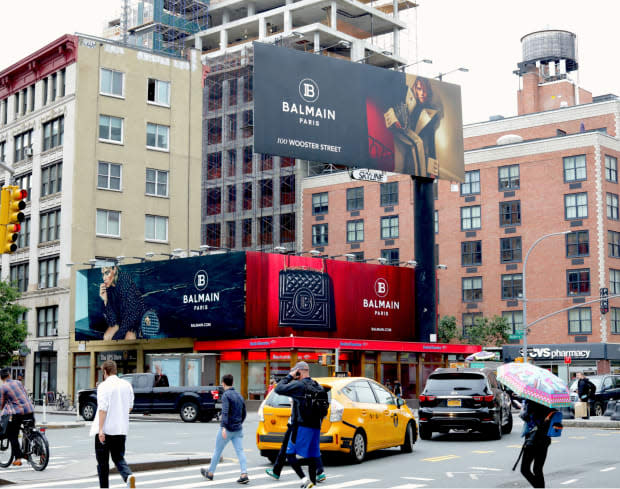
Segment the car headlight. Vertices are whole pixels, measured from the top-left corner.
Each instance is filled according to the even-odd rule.
[[[260,405],[258,412],[259,421],[263,422],[265,421],[264,416],[264,411],[265,399]]]
[[[343,414],[344,410],[344,406],[335,399],[332,399],[330,405],[330,422],[337,422],[342,421]]]

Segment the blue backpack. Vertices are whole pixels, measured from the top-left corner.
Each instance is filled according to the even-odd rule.
[[[562,412],[558,411],[553,411],[550,415],[546,421],[550,422],[549,423],[549,428],[546,436],[553,437],[560,437],[562,433],[563,427],[562,423],[563,417]]]

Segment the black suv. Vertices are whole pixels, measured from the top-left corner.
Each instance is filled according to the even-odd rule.
[[[448,433],[450,429],[481,431],[492,439],[500,439],[502,435],[511,433],[513,424],[510,395],[497,383],[495,371],[489,368],[482,369],[464,368],[437,368],[428,378],[423,392],[419,397],[420,406],[418,411],[420,439],[430,440],[433,432]]]

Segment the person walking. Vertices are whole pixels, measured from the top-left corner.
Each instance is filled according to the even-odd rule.
[[[394,393],[398,398],[402,398],[402,386],[399,380],[395,380],[394,385]]]
[[[593,398],[596,390],[596,386],[587,378],[583,372],[577,372],[578,383],[577,388],[579,400],[586,403],[586,415],[584,419],[589,419],[590,411],[590,402]]]
[[[308,406],[307,397],[323,391],[322,387],[310,377],[309,367],[306,362],[302,361],[297,363],[288,375],[279,382],[275,389],[275,393],[293,398],[292,415],[292,428],[286,451],[288,462],[302,481],[301,488],[310,488],[315,486],[317,482],[317,467],[320,457],[320,434],[321,418],[313,416],[311,406]],[[297,455],[308,461],[308,478],[304,473]]]
[[[13,466],[22,466],[23,454],[20,447],[18,438],[21,425],[26,420],[30,420],[35,421],[34,414],[34,405],[30,400],[22,382],[11,379],[10,368],[3,368],[0,372],[0,379],[4,382],[0,388],[0,411],[4,414],[10,415],[11,419],[7,426],[7,437],[11,445],[12,451],[14,457]]]
[[[236,453],[240,464],[241,476],[236,482],[240,484],[247,484],[249,480],[247,472],[247,463],[243,448],[243,433],[242,426],[247,414],[245,403],[242,396],[234,389],[233,384],[234,380],[232,374],[227,374],[222,377],[224,393],[221,398],[222,404],[220,428],[217,434],[216,439],[215,449],[209,469],[201,468],[201,474],[207,479],[211,481],[214,479],[214,473],[223,451],[228,442],[232,441]]]
[[[97,411],[90,432],[90,436],[95,436],[95,450],[100,488],[109,488],[109,458],[111,457],[119,473],[129,488],[136,488],[136,482],[135,477],[124,458],[126,439],[129,427],[129,414],[133,407],[134,399],[133,389],[130,383],[117,376],[117,364],[112,360],[107,360],[102,365],[103,380],[97,387]]]
[[[551,416],[556,410],[529,400],[523,400],[524,407],[520,416],[525,422],[522,436],[526,438],[522,449],[522,461],[520,469],[521,473],[534,488],[544,488],[545,484],[543,470],[547,455],[548,448],[551,443],[551,440],[548,434]]]

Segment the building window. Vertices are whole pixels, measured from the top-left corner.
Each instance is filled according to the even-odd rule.
[[[470,330],[472,326],[474,326],[477,318],[482,318],[482,312],[478,312],[474,313],[464,313],[462,317],[462,321],[463,335],[465,338],[469,338],[470,334]]]
[[[578,155],[580,156],[563,157],[564,173],[564,182],[570,182],[581,181],[586,180],[586,160],[585,155]]]
[[[230,149],[232,150],[228,150],[228,159],[226,172],[226,176],[230,177],[234,177],[236,174],[236,154],[237,154],[235,149]]]
[[[312,246],[323,246],[328,245],[328,223],[321,223],[323,224],[312,225]]]
[[[259,245],[268,245],[273,244],[273,216],[265,216],[260,218],[259,223]]]
[[[59,97],[64,97],[66,93],[66,69],[64,68],[60,70],[59,75]],[[34,86],[33,88],[33,99],[32,104],[34,110]]]
[[[39,260],[39,289],[49,288],[57,287],[58,277],[58,272],[59,260],[58,256],[53,258]]]
[[[207,121],[208,144],[218,144],[222,142],[222,120],[221,116],[216,118],[212,118]]]
[[[590,269],[577,269],[575,270],[568,270],[567,272],[568,296],[578,295],[589,295],[590,291]]]
[[[281,168],[290,167],[294,167],[295,165],[295,158],[289,157],[280,157],[280,166]]]
[[[121,165],[99,161],[98,164],[98,171],[97,188],[107,190],[121,191]]]
[[[22,189],[25,189],[27,192],[26,202],[31,202],[31,187],[32,173],[27,173],[15,177],[15,185]]]
[[[6,162],[6,141],[0,141],[0,162]]]
[[[608,193],[606,194],[607,212],[607,218],[614,220],[619,220],[618,194]]]
[[[500,238],[500,263],[505,263],[520,262],[522,258],[522,243],[520,235],[519,237]]]
[[[147,133],[146,142],[147,148],[169,151],[169,133],[170,129],[169,126],[162,125],[150,123],[147,123]]]
[[[243,174],[251,174],[253,171],[253,146],[247,146],[243,148],[243,166],[242,168]]]
[[[391,239],[399,237],[399,216],[386,216],[381,218],[381,239]]]
[[[259,181],[260,199],[260,208],[268,208],[273,206],[273,179],[264,179]]]
[[[399,200],[398,192],[398,182],[390,182],[386,183],[381,183],[380,190],[380,206],[391,206],[398,205],[398,198]]]
[[[620,270],[610,269],[609,272],[609,294],[613,295],[620,294]]]
[[[58,334],[57,330],[58,322],[58,306],[45,307],[37,308],[37,337],[57,336]]]
[[[472,171],[465,171],[465,181],[461,185],[461,195],[465,196],[466,195],[480,194],[480,170],[474,170]]]
[[[222,168],[222,152],[216,152],[214,153],[209,153],[207,156],[207,167],[206,171],[207,179],[210,180],[217,179],[221,178]]]
[[[573,194],[568,194],[564,196],[565,204],[565,219],[580,219],[588,217],[588,210],[587,193],[583,193]]]
[[[242,125],[242,137],[247,138],[253,136],[254,122],[253,124],[253,110],[247,110],[242,113],[243,122]]]
[[[31,129],[15,136],[14,139],[14,162],[18,162],[27,158],[31,158],[33,153],[32,146],[32,140],[33,130]]]
[[[521,224],[520,201],[512,201],[508,202],[500,202],[499,205],[500,222],[500,226],[513,226]]]
[[[481,250],[481,241],[467,241],[461,243],[461,258],[462,266],[475,266],[482,265]]]
[[[99,140],[105,142],[110,142],[123,143],[123,119],[116,117],[104,115],[99,115]]]
[[[40,230],[39,243],[42,243],[59,240],[60,236],[61,210],[59,208],[51,211],[43,212],[40,215]]]
[[[281,205],[293,204],[296,202],[295,189],[295,174],[285,175],[280,177],[280,201]]]
[[[346,260],[350,262],[363,262],[364,260],[364,252],[350,252],[346,254],[352,256],[346,256]]]
[[[466,278],[462,278],[462,302],[477,302],[482,301],[482,277],[468,277]]]
[[[312,194],[313,215],[320,215],[328,213],[328,193],[326,192],[320,193]]]
[[[207,188],[206,195],[206,215],[217,215],[221,213],[221,189],[218,187]]]
[[[43,99],[42,104],[43,106],[47,105],[48,99],[49,85],[49,81],[47,77],[43,79]]]
[[[438,234],[439,230],[439,223],[438,212],[436,209],[434,212],[434,230],[435,234]]]
[[[509,334],[514,334],[518,332],[523,330],[523,311],[502,311],[502,317],[505,318],[508,324],[508,330]]]
[[[614,183],[618,183],[617,172],[618,174],[617,158],[605,154],[605,172],[606,180]]]
[[[146,168],[146,194],[150,196],[164,197],[168,197],[168,171]]]
[[[347,211],[362,210],[364,206],[364,196],[363,187],[348,188],[346,192],[347,204]]]
[[[572,232],[566,235],[566,254],[567,258],[580,257],[589,255],[589,231],[585,230]]]
[[[226,247],[233,250],[236,246],[236,221],[227,221],[226,226],[227,230],[226,241]]]
[[[347,221],[347,242],[362,242],[364,239],[364,220],[354,220],[352,221]]]
[[[238,87],[237,82],[237,78],[234,78],[229,80],[228,85],[229,91],[228,104],[229,106],[233,106],[237,105]]]
[[[62,146],[64,134],[64,115],[51,121],[42,124],[43,136],[43,151],[45,151],[58,146]]]
[[[242,247],[250,247],[252,244],[252,219],[244,219],[242,222]]]
[[[610,308],[610,321],[611,333],[614,334],[620,334],[620,308],[615,307],[611,307],[613,308]]]
[[[569,329],[569,334],[592,334],[591,308],[579,308],[568,311]]]
[[[280,214],[280,243],[290,243],[295,241],[295,232],[296,228],[295,213],[290,213],[286,214]]]
[[[27,262],[23,263],[17,264],[10,266],[10,280],[12,284],[16,287],[19,292],[26,292],[28,288],[29,282],[29,266]]]
[[[253,100],[253,76],[251,72],[243,78],[243,98],[244,102],[249,102]]]
[[[511,166],[498,167],[499,191],[515,190],[520,188],[520,170],[519,165],[511,165]]]
[[[273,155],[267,154],[260,154],[261,171],[269,171],[273,169]]]
[[[517,299],[522,296],[522,276],[519,272],[518,274],[508,274],[502,275],[501,279],[502,283],[502,300],[508,300]]]
[[[612,231],[608,231],[608,242],[609,256],[611,257],[620,258],[620,232]]]
[[[211,247],[219,248],[221,245],[221,227],[220,223],[210,223],[206,225],[206,244]]]
[[[227,188],[227,212],[231,213],[236,211],[236,187],[233,183],[233,185],[228,185]]]
[[[109,95],[123,97],[124,93],[123,84],[124,86],[124,73],[108,69],[102,68],[100,70],[100,93],[103,95]]]
[[[385,263],[389,265],[398,265],[399,261],[399,249],[382,249],[381,252],[381,258],[385,259]]]
[[[170,106],[170,82],[162,81],[154,79],[148,78],[147,98],[148,102],[154,103],[160,105],[166,106]]]
[[[226,121],[225,131],[226,133],[226,141],[233,141],[236,139],[237,129],[237,114],[228,114],[225,119]]]
[[[101,209],[97,209],[96,220],[96,233],[98,236],[115,237],[120,237],[120,212],[116,211]]]
[[[18,238],[16,242],[18,249],[27,248],[29,247],[30,240],[31,222],[31,216],[26,216],[24,221],[21,224],[22,228],[20,233],[18,234]]]
[[[251,210],[253,201],[252,200],[252,183],[250,182],[244,182],[243,185],[243,199],[242,204],[243,210]]]
[[[150,241],[168,242],[168,217],[152,215],[145,215],[145,240]]]
[[[41,169],[41,197],[61,192],[62,188],[62,161],[48,166]]]
[[[481,225],[481,208],[479,204],[475,206],[461,207],[461,229],[463,230],[480,229]]]

